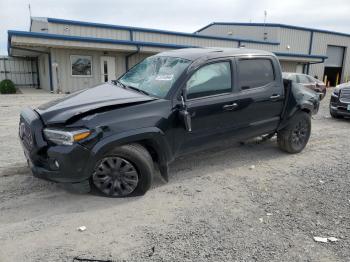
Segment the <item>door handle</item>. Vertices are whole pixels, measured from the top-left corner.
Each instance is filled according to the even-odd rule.
[[[275,94],[269,97],[271,98],[269,99],[273,100],[277,99],[281,97],[281,95],[277,94]]]
[[[226,111],[231,111],[238,107],[238,104],[236,103],[231,103],[233,104],[228,104],[223,106],[223,110]]]

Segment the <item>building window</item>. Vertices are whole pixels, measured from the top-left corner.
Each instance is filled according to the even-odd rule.
[[[91,56],[71,55],[70,59],[71,61],[71,70],[72,76],[91,76],[92,74],[92,58]]]

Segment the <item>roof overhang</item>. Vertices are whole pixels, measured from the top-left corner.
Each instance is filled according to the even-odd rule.
[[[165,51],[171,49],[175,49],[191,47],[194,46],[160,43],[146,42],[122,40],[74,36],[69,36],[53,34],[29,32],[17,31],[9,31],[8,34],[9,38],[8,47],[9,55],[13,55],[13,50],[19,48],[28,48],[33,49],[33,47],[38,48],[58,48],[81,49],[85,49],[109,51],[116,51],[127,52],[139,50],[146,53],[153,53]]]
[[[95,50],[108,51],[129,52],[139,51],[145,53],[156,53],[174,49],[196,47],[200,47],[198,46],[183,45],[164,43],[147,42],[124,40],[120,40],[90,37],[72,36],[53,34],[32,32],[16,31],[8,31],[8,47],[9,55],[16,55],[26,50],[28,56],[35,55],[35,53],[48,52],[49,48],[58,48],[81,49]],[[328,57],[319,55],[313,55],[290,53],[286,53],[274,52],[280,60],[293,61],[307,63],[322,63]]]
[[[288,53],[274,52],[280,61],[292,61],[304,63],[323,63],[327,57],[328,56],[316,55],[301,54],[295,53]]]

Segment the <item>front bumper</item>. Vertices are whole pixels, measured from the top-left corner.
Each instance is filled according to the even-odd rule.
[[[67,183],[79,183],[87,180],[91,174],[91,170],[88,170],[88,165],[91,153],[90,150],[79,144],[74,144],[70,146],[62,145],[49,145],[45,140],[42,133],[43,125],[37,113],[30,109],[26,109],[21,112],[20,121],[20,129],[19,136],[24,152],[33,174],[36,177],[56,182]]]
[[[86,165],[90,157],[90,152],[85,148],[77,144],[70,146],[53,146],[47,148],[47,153],[46,157],[42,157],[39,161],[33,162],[32,158],[28,158],[29,165],[34,176],[43,179],[55,182],[66,183],[78,183],[84,181],[88,179],[91,173],[86,170]],[[57,162],[59,166],[55,166]]]
[[[350,117],[350,112],[348,109],[348,105],[349,107],[350,103],[339,102],[341,101],[339,99],[336,95],[335,97],[332,93],[330,104],[330,111],[335,114],[342,116]]]
[[[345,108],[340,108],[336,106],[330,106],[330,111],[335,114],[343,116],[350,117],[350,111],[343,109]]]

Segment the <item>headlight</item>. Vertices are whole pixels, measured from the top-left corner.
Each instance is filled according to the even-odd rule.
[[[77,142],[86,138],[91,135],[91,131],[87,129],[71,130],[65,130],[57,129],[45,128],[43,131],[46,139],[56,144],[61,145],[71,145],[75,142]]]
[[[332,94],[334,94],[332,95],[338,97],[340,93],[340,87],[335,87],[335,89],[334,89]]]

